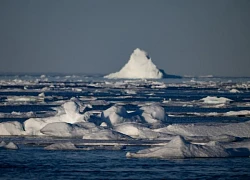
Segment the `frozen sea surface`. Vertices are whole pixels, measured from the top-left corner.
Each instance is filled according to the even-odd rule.
[[[13,121],[23,122],[30,118],[44,118],[53,116],[58,112],[54,110],[72,98],[76,98],[84,104],[90,104],[85,110],[91,112],[91,116],[99,116],[101,112],[116,104],[122,105],[129,112],[133,112],[142,106],[149,104],[156,103],[163,107],[166,113],[166,120],[162,126],[174,124],[191,124],[236,123],[250,121],[250,112],[250,78],[193,77],[178,79],[144,80],[111,80],[103,79],[101,75],[64,75],[60,74],[38,75],[21,75],[1,74],[0,79],[0,122]],[[250,179],[250,157],[224,158],[164,159],[154,158],[139,159],[129,158],[125,156],[127,152],[135,152],[166,141],[135,140],[127,141],[88,141],[80,139],[31,137],[13,136],[0,136],[0,141],[13,142],[19,146],[19,150],[12,150],[0,149],[0,179]],[[78,146],[108,145],[117,143],[126,145],[126,149],[116,150],[61,150],[53,151],[44,149],[44,147],[56,142],[66,142],[71,141]],[[225,103],[219,102],[206,103],[202,99],[207,97],[211,101],[215,97],[222,97],[232,100]]]

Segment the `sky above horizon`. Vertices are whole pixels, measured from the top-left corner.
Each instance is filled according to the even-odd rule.
[[[103,0],[21,0],[0,0],[0,72],[11,72],[44,73],[48,72],[63,73],[97,73],[106,74],[118,71],[125,65],[134,49],[139,48],[145,50],[150,56],[155,65],[169,74],[184,75],[244,76],[250,76],[250,0],[244,0],[140,0]]]

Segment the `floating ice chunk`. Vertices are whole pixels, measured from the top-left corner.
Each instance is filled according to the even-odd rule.
[[[162,132],[184,136],[215,136],[228,135],[238,137],[250,137],[250,121],[246,121],[248,122],[238,123],[224,123],[204,124],[175,124],[167,126],[167,127],[156,130],[154,131],[161,132]]]
[[[76,146],[72,143],[70,142],[66,142],[68,143],[56,143],[45,147],[44,149],[49,150],[77,150]]]
[[[126,149],[126,146],[118,145],[113,145],[115,146],[111,145],[105,146],[101,145],[99,146],[94,146],[83,148],[80,149],[83,150],[121,150]]]
[[[218,136],[189,136],[185,137],[186,140],[196,144],[196,143],[201,144],[203,144],[211,141],[224,142],[233,142],[238,140],[239,138],[233,136],[227,135],[220,135]]]
[[[9,149],[15,150],[19,149],[17,145],[15,143],[11,142],[10,142],[4,146],[4,148]]]
[[[224,116],[250,116],[250,111],[248,110],[243,110],[241,111],[231,111],[224,113]]]
[[[142,110],[142,114],[141,115],[146,122],[150,124],[159,123],[159,124],[165,121],[165,112],[164,108],[156,104],[151,104],[153,105],[144,106],[139,109]]]
[[[109,75],[103,77],[106,78],[119,78],[136,79],[140,78],[147,79],[160,79],[165,77],[166,75],[164,71],[157,68],[155,64],[153,63],[151,59],[146,52],[137,48],[134,51],[130,57],[130,58],[127,64],[118,72],[109,74]]]
[[[228,103],[233,100],[227,98],[221,97],[220,98],[212,96],[207,96],[207,97],[200,100],[207,104],[223,104]]]
[[[6,144],[6,142],[5,141],[1,141],[0,146],[1,147],[5,146]]]
[[[242,93],[238,90],[236,89],[232,89],[228,92],[233,93]]]
[[[80,108],[79,107],[75,102],[69,101],[71,102],[67,102],[61,106],[64,108],[55,116],[46,118],[31,118],[25,121],[24,123],[25,131],[26,131],[28,135],[44,135],[39,131],[48,124],[50,123],[61,122],[71,123],[82,122],[86,122],[90,118],[88,113],[82,114],[79,113]]]
[[[114,127],[114,130],[121,133],[129,136],[134,138],[141,139],[163,139],[168,140],[172,139],[172,135],[171,135],[164,133],[155,132],[152,130],[148,128],[141,124],[129,122],[125,123],[119,124]]]
[[[15,143],[11,142],[10,141],[7,145],[7,143],[3,141],[0,143],[0,150],[1,148],[15,150],[19,149],[17,145]]]
[[[125,135],[118,132],[112,131],[113,130],[104,129],[99,131],[98,131],[87,134],[84,135],[83,138],[84,139],[101,140],[126,140],[131,139],[130,137]]]
[[[43,91],[42,93],[38,94],[39,97],[45,97],[45,95]]]
[[[23,135],[25,134],[23,126],[20,122],[16,121],[10,121],[8,122],[4,122],[0,123],[0,135]]]
[[[7,96],[7,97],[6,101],[13,102],[40,102],[44,101],[44,97],[36,96]]]
[[[46,125],[46,126],[41,129],[41,133],[42,133],[49,136],[66,137],[76,137],[80,138],[86,134],[92,133],[93,132],[97,132],[101,130],[103,128],[99,127],[98,127],[93,123],[86,122],[71,124],[63,122],[54,122],[56,123],[51,123]]]
[[[128,115],[126,109],[122,106],[114,105],[116,106],[113,106],[102,112],[101,115],[102,120],[108,125],[111,126],[122,123],[126,121],[126,118],[128,118]]]
[[[226,151],[227,150],[217,143],[211,143],[207,145],[198,145],[192,144],[184,140],[185,139],[180,136],[176,136],[178,137],[173,138],[168,144],[162,147],[158,147],[150,148],[145,150],[139,151],[136,153],[132,153],[128,152],[125,157],[144,158],[198,158],[219,157],[228,157],[231,155]]]

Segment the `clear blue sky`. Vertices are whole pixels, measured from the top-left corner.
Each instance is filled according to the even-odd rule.
[[[188,75],[206,75],[211,74],[219,76],[250,76],[250,0],[244,0],[126,0],[0,0],[0,72],[50,72],[73,73],[109,73],[117,71],[127,62],[134,49],[138,47],[148,52],[155,64],[169,74]]]

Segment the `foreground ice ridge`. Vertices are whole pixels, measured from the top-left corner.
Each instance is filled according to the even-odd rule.
[[[187,142],[184,138],[180,136],[177,136],[174,138],[168,143],[164,146],[159,147],[155,147],[141,150],[135,153],[128,152],[125,157],[136,158],[215,158],[230,157],[245,156],[249,156],[250,154],[249,148],[229,148],[223,147],[220,143],[212,141],[204,145],[200,145],[194,144]]]
[[[89,140],[105,140],[120,141],[124,140],[128,141],[133,140],[160,140],[165,142],[160,147],[143,150],[136,153],[128,153],[126,157],[147,157],[170,158],[216,157],[249,156],[250,148],[250,144],[238,144],[237,146],[227,147],[217,143],[228,143],[237,142],[241,139],[250,138],[250,121],[238,123],[215,123],[207,124],[203,123],[189,124],[178,124],[164,125],[167,121],[164,108],[157,104],[144,105],[132,112],[128,112],[125,107],[117,104],[103,111],[93,119],[89,112],[81,108],[81,104],[76,100],[71,100],[63,104],[58,110],[57,114],[53,116],[45,118],[31,118],[22,123],[15,121],[0,123],[0,136],[42,136],[70,138]],[[52,144],[45,149],[54,150],[84,150],[75,146],[74,144],[67,143],[65,144]],[[4,148],[9,147],[15,150],[15,146],[11,144],[8,146],[1,144]],[[232,114],[236,112],[229,112]]]
[[[134,50],[134,51],[131,55],[129,60],[119,72],[108,74],[110,75],[104,76],[104,78],[108,78],[113,79],[111,78],[117,79],[121,78],[126,79],[159,79],[168,77],[173,77],[175,76],[168,75],[162,70],[157,68],[155,64],[152,61],[148,54],[144,51],[138,48]]]

